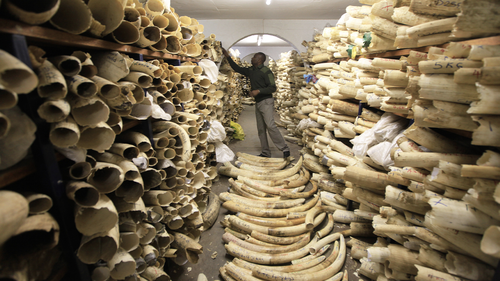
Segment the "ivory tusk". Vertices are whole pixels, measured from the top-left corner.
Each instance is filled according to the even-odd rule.
[[[77,207],[77,211],[75,215],[75,223],[78,231],[85,235],[90,236],[95,234],[107,232],[114,227],[118,220],[118,214],[116,209],[112,201],[108,197],[103,194],[101,194],[99,201],[94,206],[90,207]]]
[[[243,197],[225,192],[219,194],[219,198],[223,201],[234,201],[238,203],[238,204],[242,204],[254,207],[262,208],[267,209],[283,209],[287,208],[296,207],[296,206],[304,203],[305,199],[285,200],[279,200],[271,202],[264,202]]]
[[[317,206],[307,211],[307,214],[305,218],[305,223],[306,229],[310,230],[314,228],[314,218],[319,214],[325,211],[320,207],[322,206]]]
[[[98,162],[87,179],[89,183],[95,187],[102,193],[107,193],[111,192],[115,190],[123,183],[124,177],[123,171],[118,165],[108,163]]]
[[[131,255],[121,248],[119,248],[116,254],[108,261],[108,265],[110,272],[111,277],[119,280],[131,275],[136,271],[136,266],[135,259]]]
[[[311,181],[312,185],[312,187],[309,191],[305,192],[298,192],[284,191],[280,191],[279,194],[281,197],[292,198],[308,198],[315,194],[316,193],[318,189],[318,185],[315,181]]]
[[[466,165],[462,165],[461,174],[462,177],[466,177],[483,178],[494,180],[500,180],[500,168],[498,167],[486,166]]]
[[[291,252],[276,254],[268,254],[260,253],[244,249],[231,242],[225,245],[227,252],[233,256],[251,262],[261,264],[280,264],[289,262],[292,260],[305,256],[307,253],[308,246],[316,243],[316,239],[317,238],[313,237],[307,246],[297,250]]]
[[[52,206],[53,205],[51,197],[48,196],[44,194],[34,193],[28,192],[30,193],[25,193],[23,194],[28,202],[29,206],[29,214],[32,215],[41,214],[47,212]]]
[[[491,225],[496,225],[500,224],[500,221],[496,220],[480,211],[477,210],[465,202],[442,198],[430,198],[428,202],[432,207],[432,211],[426,214],[426,221],[431,218],[433,224],[458,230],[479,234],[483,234],[486,229]]]
[[[468,279],[473,280],[492,280],[495,272],[494,268],[479,261],[470,257],[465,256],[451,252],[446,255],[446,261],[444,265],[448,273]]]
[[[67,119],[57,123],[52,124],[49,136],[49,138],[52,144],[58,147],[69,147],[73,146],[77,144],[79,140],[81,135],[79,127],[75,121],[72,117],[68,116]]]
[[[19,255],[27,255],[32,254],[37,251],[49,250],[55,247],[59,241],[60,228],[56,220],[48,213],[45,213],[37,215],[32,215],[18,223],[20,226],[11,233],[7,230],[8,240],[3,246],[4,251],[10,255],[18,254]],[[39,239],[26,239],[26,237],[36,237]],[[10,197],[10,199],[17,199],[14,197]],[[5,226],[9,226],[8,222]],[[16,225],[10,224],[12,226]]]
[[[106,233],[104,235],[100,233],[90,236],[83,236],[77,253],[78,258],[83,262],[87,264],[93,264],[97,262],[101,259],[105,261],[110,261],[117,252],[119,247],[120,237],[119,228],[117,223],[113,228]]]
[[[297,264],[282,266],[268,266],[260,265],[248,262],[238,258],[234,258],[232,262],[240,267],[245,268],[249,270],[252,270],[256,268],[264,268],[276,271],[283,272],[295,272],[307,269],[317,265],[322,262],[326,258],[323,256],[318,256],[306,261]]]
[[[329,278],[333,276],[338,273],[344,264],[346,256],[346,249],[345,240],[342,234],[340,237],[340,249],[338,254],[334,261],[327,267],[318,271],[311,273],[310,272],[312,268],[310,268],[308,273],[281,273],[270,270],[257,268],[252,271],[252,274],[258,277],[263,278],[266,280],[284,280],[285,278],[288,280],[324,280]],[[317,266],[313,268],[319,267]]]
[[[333,216],[332,214],[328,214],[328,222],[326,226],[320,230],[316,232],[316,236],[320,239],[324,237],[328,234],[333,230],[334,224]]]
[[[303,160],[302,156],[297,163],[293,167],[288,169],[266,174],[263,173],[251,172],[239,169],[233,166],[229,163],[225,163],[229,166],[224,166],[219,168],[219,173],[228,176],[233,177],[242,176],[246,176],[252,179],[263,180],[274,180],[288,177],[298,172],[302,165]]]
[[[462,200],[473,206],[484,213],[496,219],[496,220],[500,220],[500,215],[498,211],[498,204],[489,198],[485,200],[483,199],[479,199],[479,195],[476,190],[477,189],[469,189],[468,193],[463,196]]]
[[[0,219],[0,224],[4,229],[0,235],[0,246],[13,235],[24,222],[28,215],[29,209],[28,203],[24,197],[20,194],[15,192],[9,191],[0,191],[0,197],[1,205],[0,203],[1,212],[6,215]]]
[[[499,260],[490,256],[481,251],[480,247],[481,241],[481,236],[474,234],[447,228],[436,225],[429,220],[426,215],[425,226],[429,228],[438,235],[443,238],[447,241],[455,246],[459,249],[457,252],[465,253],[471,255],[488,264],[495,267]],[[417,236],[418,238],[418,231]]]
[[[500,246],[498,242],[499,241],[500,233],[500,227],[496,226],[490,226],[485,232],[483,238],[482,238],[480,247],[482,252],[491,256],[498,258],[500,258]]]
[[[243,212],[251,215],[263,217],[283,217],[290,212],[300,212],[308,210],[312,208],[319,200],[319,196],[315,196],[313,199],[301,206],[297,207],[290,208],[284,209],[259,209],[255,208],[245,205],[239,204],[233,201],[229,201],[225,202],[222,206],[227,209],[236,212]]]
[[[433,152],[450,153],[466,153],[468,149],[452,140],[447,138],[428,128],[420,127],[413,125],[405,130],[404,134],[407,138],[412,140],[429,149]]]
[[[333,214],[333,218],[335,222],[345,223],[358,222],[367,222],[370,220],[367,220],[356,215],[353,211],[341,210],[336,210]]]
[[[174,235],[175,239],[173,243],[174,243],[180,247],[180,248],[185,250],[186,252],[187,257],[190,262],[195,264],[197,263],[199,258],[198,255],[203,253],[203,247],[191,238],[183,234],[174,231]]]
[[[61,73],[50,61],[46,60],[38,69],[38,76],[39,82],[37,87],[37,91],[40,97],[44,98],[61,99],[66,97],[68,90],[66,85],[66,81]]]
[[[309,249],[309,253],[312,255],[316,253],[322,248],[326,245],[331,243],[337,240],[341,237],[342,234],[339,232],[337,232],[324,237],[311,247]]]
[[[299,235],[309,231],[305,224],[296,225],[292,226],[278,227],[270,227],[254,224],[243,220],[235,216],[230,216],[229,219],[230,223],[240,229],[242,229],[248,232],[252,232],[254,230],[258,232],[270,235],[279,236],[290,236]],[[313,226],[316,226],[323,221],[326,215],[324,212],[314,219]]]
[[[308,232],[306,232],[302,234],[295,236],[279,237],[262,233],[254,230],[245,230],[243,231],[250,232],[251,237],[259,240],[265,242],[273,244],[282,245],[287,245],[295,243],[300,240],[303,236],[311,234]]]
[[[207,230],[214,224],[217,219],[219,213],[220,205],[220,201],[218,197],[214,193],[210,192],[209,197],[209,204],[206,210],[203,214],[202,216],[204,229]]]
[[[415,265],[418,271],[418,273],[415,277],[415,281],[430,281],[435,280],[454,281],[461,281],[463,280],[452,275],[439,271],[433,269],[418,265]]]
[[[104,122],[100,122],[94,126],[87,126],[81,129],[80,133],[80,137],[76,145],[81,148],[92,149],[98,152],[103,152],[105,150],[110,148],[115,139],[115,134],[113,130]]]
[[[387,185],[391,184],[386,173],[382,173],[373,171],[366,170],[358,167],[348,166],[344,175],[344,180],[352,182],[363,187],[369,188],[375,190],[384,190]]]
[[[100,195],[97,189],[93,186],[85,182],[79,181],[74,181],[68,183],[66,187],[66,193],[69,198],[74,201],[78,205],[82,207],[89,207],[94,206],[99,201]],[[83,162],[86,163],[88,162]]]
[[[293,244],[280,246],[273,245],[275,246],[266,246],[254,244],[248,242],[240,239],[234,236],[230,233],[225,233],[222,237],[223,241],[226,243],[232,242],[239,247],[249,250],[262,253],[271,254],[287,253],[293,251],[297,250],[302,247],[309,243],[310,239],[310,235],[306,235],[302,237],[302,239]]]

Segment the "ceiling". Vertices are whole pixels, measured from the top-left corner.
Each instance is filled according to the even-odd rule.
[[[358,0],[271,0],[271,5],[266,5],[266,0],[171,0],[170,4],[179,15],[183,15],[195,18],[198,20],[217,19],[273,19],[277,20],[282,19],[310,20],[339,19],[345,12],[345,8],[349,5],[360,5]]]
[[[271,5],[266,5],[266,0],[170,0],[170,6],[174,8],[177,14],[191,17],[200,21],[214,19],[241,19],[284,20],[326,20],[339,19],[345,12],[348,5],[360,5],[358,0],[271,0]],[[289,43],[277,37],[270,35],[263,35],[261,46],[278,47],[290,46]],[[237,47],[257,47],[257,35],[251,35],[239,41],[234,45]]]

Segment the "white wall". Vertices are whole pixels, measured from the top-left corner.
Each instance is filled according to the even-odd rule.
[[[252,54],[259,52],[262,52],[274,59],[276,61],[280,59],[280,54],[284,52],[287,52],[294,49],[293,48],[292,46],[285,47],[283,46],[277,47],[263,46],[257,47],[242,47],[234,46],[231,48],[236,49],[237,49],[241,52],[239,58],[244,59],[250,63],[251,57],[247,58],[244,58]]]
[[[313,40],[314,29],[317,29],[321,32],[326,25],[335,26],[337,19],[327,20],[267,20],[255,19],[245,20],[231,19],[223,20],[201,20],[200,23],[204,25],[204,33],[207,37],[212,33],[216,35],[216,40],[221,41],[224,48],[229,48],[238,41],[243,38],[253,34],[268,34],[277,36],[289,42],[300,52],[305,52],[306,48],[301,45],[304,40],[309,41]]]

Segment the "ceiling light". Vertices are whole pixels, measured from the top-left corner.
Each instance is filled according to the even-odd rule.
[[[271,0],[266,0],[266,5],[270,5],[271,4]]]
[[[260,46],[262,42],[262,35],[258,35],[257,45]]]

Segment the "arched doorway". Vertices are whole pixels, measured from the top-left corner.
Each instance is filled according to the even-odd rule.
[[[245,36],[241,38],[232,44],[230,48],[238,50],[240,54],[240,58],[244,61],[250,62],[251,59],[255,53],[259,52],[263,52],[269,57],[275,60],[279,59],[281,53],[293,50],[298,50],[291,42],[277,35],[272,34],[260,33],[256,33]]]

